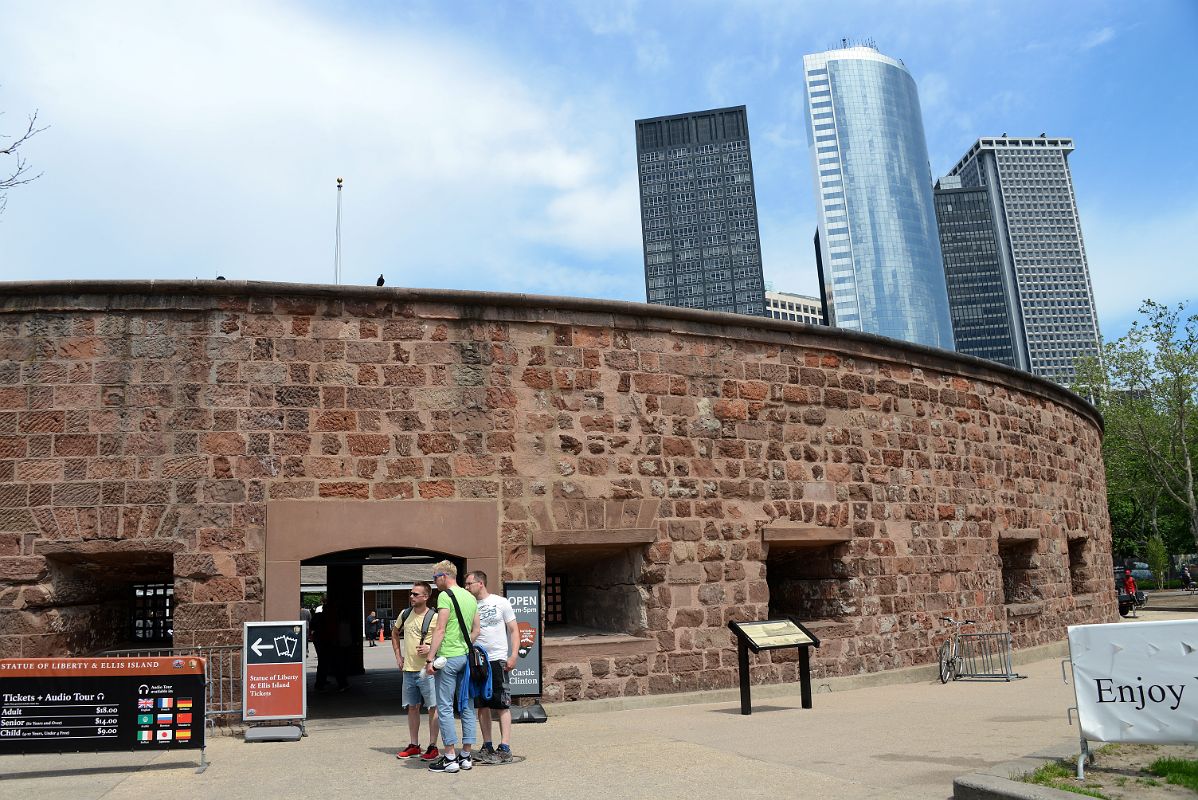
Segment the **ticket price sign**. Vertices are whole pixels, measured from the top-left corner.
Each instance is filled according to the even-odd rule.
[[[511,697],[541,697],[543,689],[541,581],[510,581],[503,584],[504,595],[512,605],[517,625],[517,662],[509,677]],[[513,722],[545,722],[547,718],[540,704],[529,706],[512,706]]]
[[[728,625],[737,639],[740,683],[741,714],[748,715],[752,714],[748,652],[757,653],[766,650],[797,647],[799,651],[801,708],[812,709],[809,648],[820,646],[819,640],[797,620],[789,618],[749,622],[730,621]]]
[[[0,753],[80,752],[141,749],[203,748],[205,683],[203,658],[183,657],[18,659],[0,660]]]
[[[307,626],[303,621],[280,622],[244,622],[243,637],[244,652],[243,689],[243,721],[302,719],[306,718],[306,684],[304,673],[304,657],[306,652]]]

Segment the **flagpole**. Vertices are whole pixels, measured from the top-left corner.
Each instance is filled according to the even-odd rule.
[[[343,184],[343,178],[339,177],[336,180],[337,196],[334,266],[334,276],[335,284],[340,284],[342,260],[341,249],[342,194]]]

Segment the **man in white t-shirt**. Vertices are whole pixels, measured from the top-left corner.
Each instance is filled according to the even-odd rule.
[[[517,649],[518,630],[513,609],[509,601],[501,595],[488,593],[487,576],[482,570],[468,573],[464,586],[478,600],[478,610],[471,635],[472,641],[487,652],[491,669],[492,695],[490,699],[476,698],[476,704],[479,710],[479,722],[483,738],[483,745],[476,755],[480,763],[498,764],[511,763],[510,736],[512,720],[510,711],[511,697],[508,674],[514,667],[518,656]],[[501,741],[497,749],[492,745],[492,709],[498,712]]]

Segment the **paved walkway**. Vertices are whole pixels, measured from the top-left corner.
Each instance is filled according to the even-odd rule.
[[[1026,679],[1010,683],[956,682],[945,686],[932,681],[815,694],[813,710],[800,709],[798,695],[757,699],[753,716],[741,716],[736,702],[561,715],[542,725],[517,725],[512,749],[527,760],[510,766],[476,767],[470,774],[431,774],[421,764],[396,761],[393,753],[407,743],[406,731],[391,702],[379,703],[364,689],[370,673],[347,696],[369,712],[355,717],[312,720],[307,738],[297,743],[246,744],[238,738],[221,736],[210,739],[208,771],[194,774],[195,757],[177,752],[152,756],[125,753],[0,757],[0,797],[77,800],[181,796],[230,798],[330,798],[380,792],[410,796],[470,792],[486,797],[605,797],[702,798],[808,796],[842,799],[925,800],[950,797],[954,776],[1076,741],[1076,729],[1066,722],[1066,709],[1073,704],[1072,687],[1062,682],[1059,658],[1019,666]],[[1198,617],[1188,601],[1175,604],[1186,610],[1141,611],[1141,619]],[[372,661],[388,651],[373,650]]]

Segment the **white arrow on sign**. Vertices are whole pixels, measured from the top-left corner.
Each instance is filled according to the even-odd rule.
[[[262,655],[262,651],[267,650],[274,651],[275,649],[274,645],[270,644],[263,644],[262,638],[260,636],[251,646],[251,650],[253,650],[256,655],[260,657]]]

